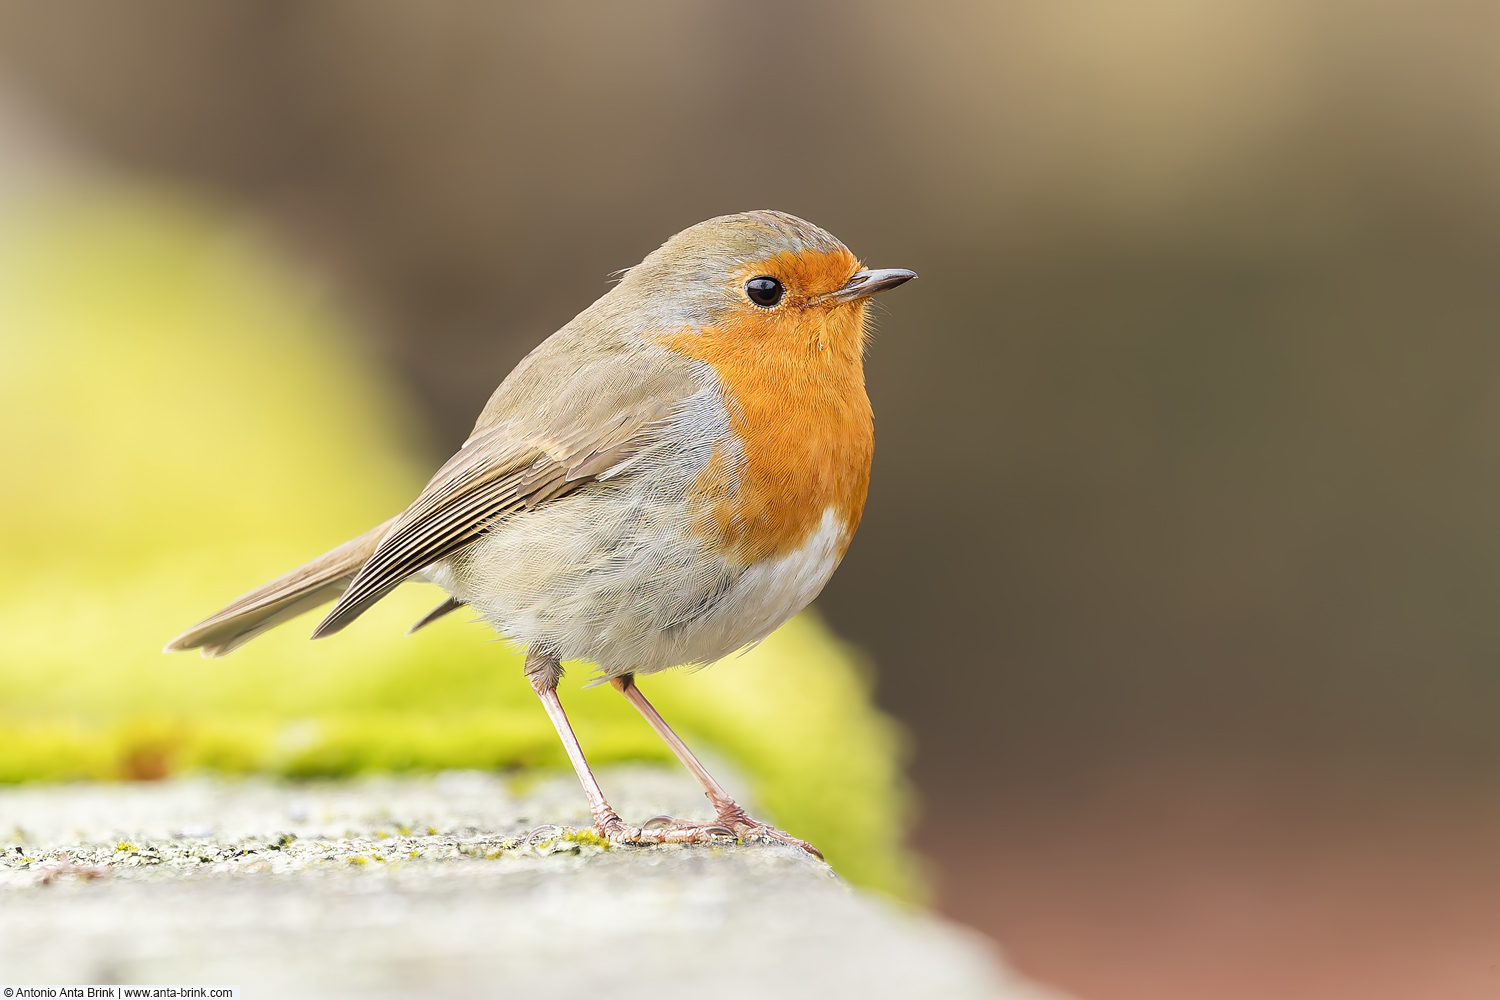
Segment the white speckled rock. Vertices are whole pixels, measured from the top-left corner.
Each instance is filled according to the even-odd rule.
[[[734,998],[1041,998],[1050,995],[1011,976],[980,938],[954,926],[847,889],[829,869],[793,849],[759,844],[602,850],[542,831],[528,844],[527,832],[548,822],[582,823],[572,776],[519,791],[498,777],[460,774],[310,785],[184,780],[145,785],[34,786],[0,790],[0,966],[8,983],[213,983],[241,985],[245,997],[659,997],[692,994]],[[616,768],[601,775],[629,816],[703,811],[695,788],[666,771]]]

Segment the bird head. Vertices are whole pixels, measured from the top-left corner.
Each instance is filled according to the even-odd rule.
[[[866,269],[840,241],[821,228],[784,212],[761,210],[714,218],[685,229],[628,271],[616,291],[621,300],[656,331],[685,332],[714,341],[719,348],[763,352],[770,358],[821,355],[823,363],[859,365],[865,341],[868,297],[917,277],[906,269]]]

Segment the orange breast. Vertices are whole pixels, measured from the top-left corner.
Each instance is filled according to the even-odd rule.
[[[720,537],[734,555],[747,563],[788,554],[805,543],[831,508],[847,525],[844,546],[859,523],[868,488],[873,445],[873,418],[863,379],[864,302],[831,307],[793,308],[772,313],[748,307],[701,331],[686,331],[659,339],[663,345],[711,365],[722,385],[741,456],[721,447],[695,485],[698,530]],[[853,260],[839,263],[838,286],[853,270]]]

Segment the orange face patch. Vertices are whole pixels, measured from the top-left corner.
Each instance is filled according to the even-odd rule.
[[[860,266],[849,252],[787,252],[746,266],[740,280],[762,275],[774,276],[787,287],[784,301],[768,310],[745,300],[703,330],[687,330],[657,338],[664,346],[711,365],[726,392],[731,428],[741,446],[743,461],[720,448],[694,487],[704,504],[697,528],[723,539],[737,557],[748,563],[791,553],[807,541],[830,507],[841,516],[851,536],[859,521],[867,492],[873,445],[873,420],[862,371],[866,308],[864,300],[832,305],[807,305],[808,300],[841,287]]]

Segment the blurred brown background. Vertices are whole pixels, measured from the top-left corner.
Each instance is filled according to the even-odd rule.
[[[839,629],[875,655],[882,702],[909,724],[925,807],[919,832],[948,911],[999,938],[1023,970],[1088,998],[1500,997],[1500,517],[1500,6],[1444,0],[1316,0],[554,4],[142,0],[129,4],[0,0],[0,84],[88,157],[141,176],[188,183],[263,213],[363,317],[379,352],[425,406],[434,464],[461,440],[484,398],[520,355],[605,289],[605,278],[689,223],[728,211],[777,206],[828,227],[872,265],[914,267],[923,278],[885,300],[868,371],[879,426],[875,479],[861,536],[820,604]]]

